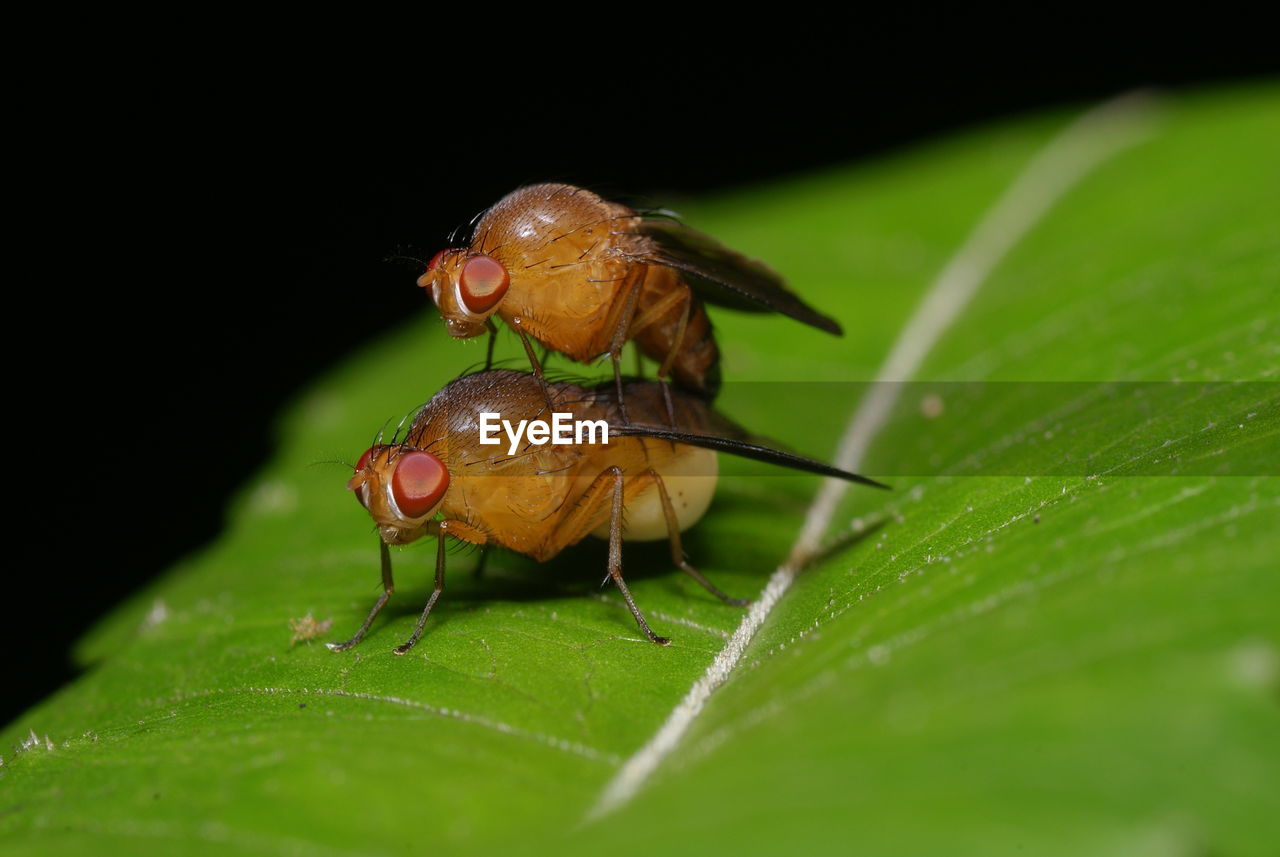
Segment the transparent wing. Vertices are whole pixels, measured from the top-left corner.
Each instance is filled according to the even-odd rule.
[[[710,303],[748,312],[778,312],[814,327],[836,335],[842,335],[842,329],[836,321],[812,308],[787,287],[784,279],[765,264],[726,247],[715,239],[674,220],[650,216],[638,220],[638,235],[649,240],[638,242],[640,249],[630,258],[647,263],[667,266],[681,271],[700,298]]]

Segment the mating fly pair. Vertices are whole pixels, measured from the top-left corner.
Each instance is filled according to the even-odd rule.
[[[720,384],[719,356],[701,298],[747,310],[779,312],[837,335],[840,326],[801,301],[773,271],[666,217],[649,216],[568,185],[535,185],[510,194],[481,217],[469,247],[440,251],[418,282],[430,292],[454,338],[496,332],[491,317],[496,314],[518,333],[535,372],[487,369],[452,381],[417,412],[402,442],[374,445],[361,456],[348,485],[376,522],[380,537],[383,592],[352,639],[329,647],[340,652],[359,643],[394,590],[389,548],[429,536],[438,539],[435,586],[411,637],[393,651],[404,655],[417,641],[444,586],[446,537],[481,546],[499,546],[545,562],[591,534],[609,540],[607,570],[646,637],[664,646],[669,640],[653,632],[622,577],[622,540],[668,540],[673,563],[724,602],[739,606],[747,602],[725,595],[685,559],[679,535],[703,516],[715,490],[718,451],[883,488],[879,483],[773,447],[717,413],[710,403]],[[517,451],[480,442],[483,415],[499,414],[510,423],[551,419],[552,412],[610,427],[604,445],[526,443]],[[545,380],[529,338],[583,363],[608,353],[613,362],[614,382],[591,387]],[[634,339],[641,353],[659,363],[658,381],[624,380],[618,367],[621,348]]]

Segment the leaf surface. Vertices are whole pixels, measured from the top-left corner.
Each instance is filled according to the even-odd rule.
[[[1280,358],[1280,99],[1273,87],[1183,98],[1165,105],[1150,138],[1082,177],[1008,253],[927,357],[919,381],[1078,382],[1058,422],[999,386],[984,417],[953,409],[923,420],[913,386],[868,454],[868,475],[897,474],[891,495],[855,487],[841,501],[831,536],[878,519],[884,524],[799,577],[680,745],[633,801],[597,822],[582,822],[621,763],[646,742],[736,629],[742,616],[672,569],[662,546],[627,546],[624,568],[637,600],[671,648],[644,642],[614,589],[600,590],[605,547],[585,542],[545,565],[499,552],[477,580],[474,552],[451,553],[449,584],[417,649],[394,657],[430,591],[431,544],[396,552],[397,594],[364,643],[347,654],[290,640],[290,619],[333,620],[325,639],[345,639],[378,594],[377,545],[367,516],[342,488],[352,462],[384,421],[408,412],[484,351],[483,341],[451,342],[426,311],[307,391],[279,420],[280,454],[237,498],[224,537],[110,615],[79,647],[86,675],[8,726],[0,738],[0,840],[11,853],[372,854],[554,851],[558,853],[1265,854],[1279,838],[1280,680],[1277,398],[1271,392]],[[721,405],[737,421],[814,457],[829,458],[863,388],[846,382],[870,380],[927,288],[993,203],[1069,118],[1050,116],[1012,122],[870,164],[685,206],[686,220],[785,273],[799,294],[845,326],[839,340],[779,317],[715,313],[728,379]],[[721,458],[725,476],[709,516],[685,538],[691,560],[730,594],[755,594],[792,546],[820,481]],[[1247,382],[1143,415],[1092,399],[1102,382]],[[1063,455],[1084,459],[1112,448],[1129,467],[1045,476]],[[773,394],[791,382],[830,385],[821,401],[783,408]],[[1171,444],[1194,475],[1150,475]]]

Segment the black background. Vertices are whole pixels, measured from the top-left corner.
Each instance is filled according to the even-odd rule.
[[[408,315],[428,312],[412,266],[383,261],[391,253],[430,256],[454,228],[519,184],[555,178],[656,201],[848,163],[1017,112],[1091,102],[1141,85],[1181,89],[1275,73],[1274,48],[1232,21],[1219,37],[1193,23],[1176,35],[1138,31],[1109,41],[1092,38],[1097,21],[1050,47],[1034,25],[1013,38],[976,41],[944,24],[925,33],[907,17],[814,37],[813,32],[736,48],[725,33],[694,41],[653,35],[640,44],[620,44],[613,33],[501,48],[483,30],[425,34],[390,21],[357,51],[340,36],[309,44],[301,34],[278,33],[258,44],[238,38],[192,47],[184,37],[107,57],[33,99],[36,109],[18,134],[29,152],[12,170],[33,188],[19,214],[29,241],[14,254],[31,265],[10,288],[12,457],[10,496],[19,508],[7,600],[12,639],[0,723],[7,722],[74,675],[66,652],[93,620],[172,562],[218,535],[225,499],[271,455],[270,420],[296,389]],[[382,52],[403,62],[365,60]]]

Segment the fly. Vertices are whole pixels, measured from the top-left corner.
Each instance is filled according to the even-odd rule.
[[[383,592],[356,633],[346,642],[328,644],[337,652],[357,645],[394,591],[389,545],[407,544],[425,536],[437,537],[435,586],[411,637],[393,651],[403,655],[415,645],[444,586],[447,537],[477,545],[503,547],[545,562],[592,533],[609,541],[607,574],[620,591],[640,629],[654,642],[665,646],[670,641],[654,632],[632,597],[622,575],[622,540],[668,540],[673,563],[723,602],[741,607],[748,602],[726,595],[685,559],[680,534],[703,516],[715,491],[716,450],[882,488],[880,483],[770,446],[714,411],[703,398],[656,381],[628,381],[624,386],[631,419],[623,420],[614,384],[587,387],[563,382],[545,382],[526,372],[493,369],[465,376],[447,385],[416,413],[403,441],[372,446],[361,457],[347,486],[376,521],[380,537]],[[548,396],[555,411],[578,421],[604,421],[610,428],[607,444],[525,443],[517,452],[480,442],[482,417],[497,414],[510,421],[547,419]]]
[[[834,335],[843,333],[838,323],[802,301],[774,270],[661,213],[642,213],[568,184],[540,184],[519,189],[500,200],[480,217],[469,245],[436,253],[417,283],[429,292],[453,337],[468,338],[489,330],[491,364],[495,315],[517,332],[536,375],[543,374],[530,340],[585,364],[607,353],[612,359],[616,387],[621,390],[620,354],[626,342],[634,340],[642,354],[659,365],[657,375],[706,398],[713,399],[721,383],[719,352],[702,301],[753,312],[778,312]]]

